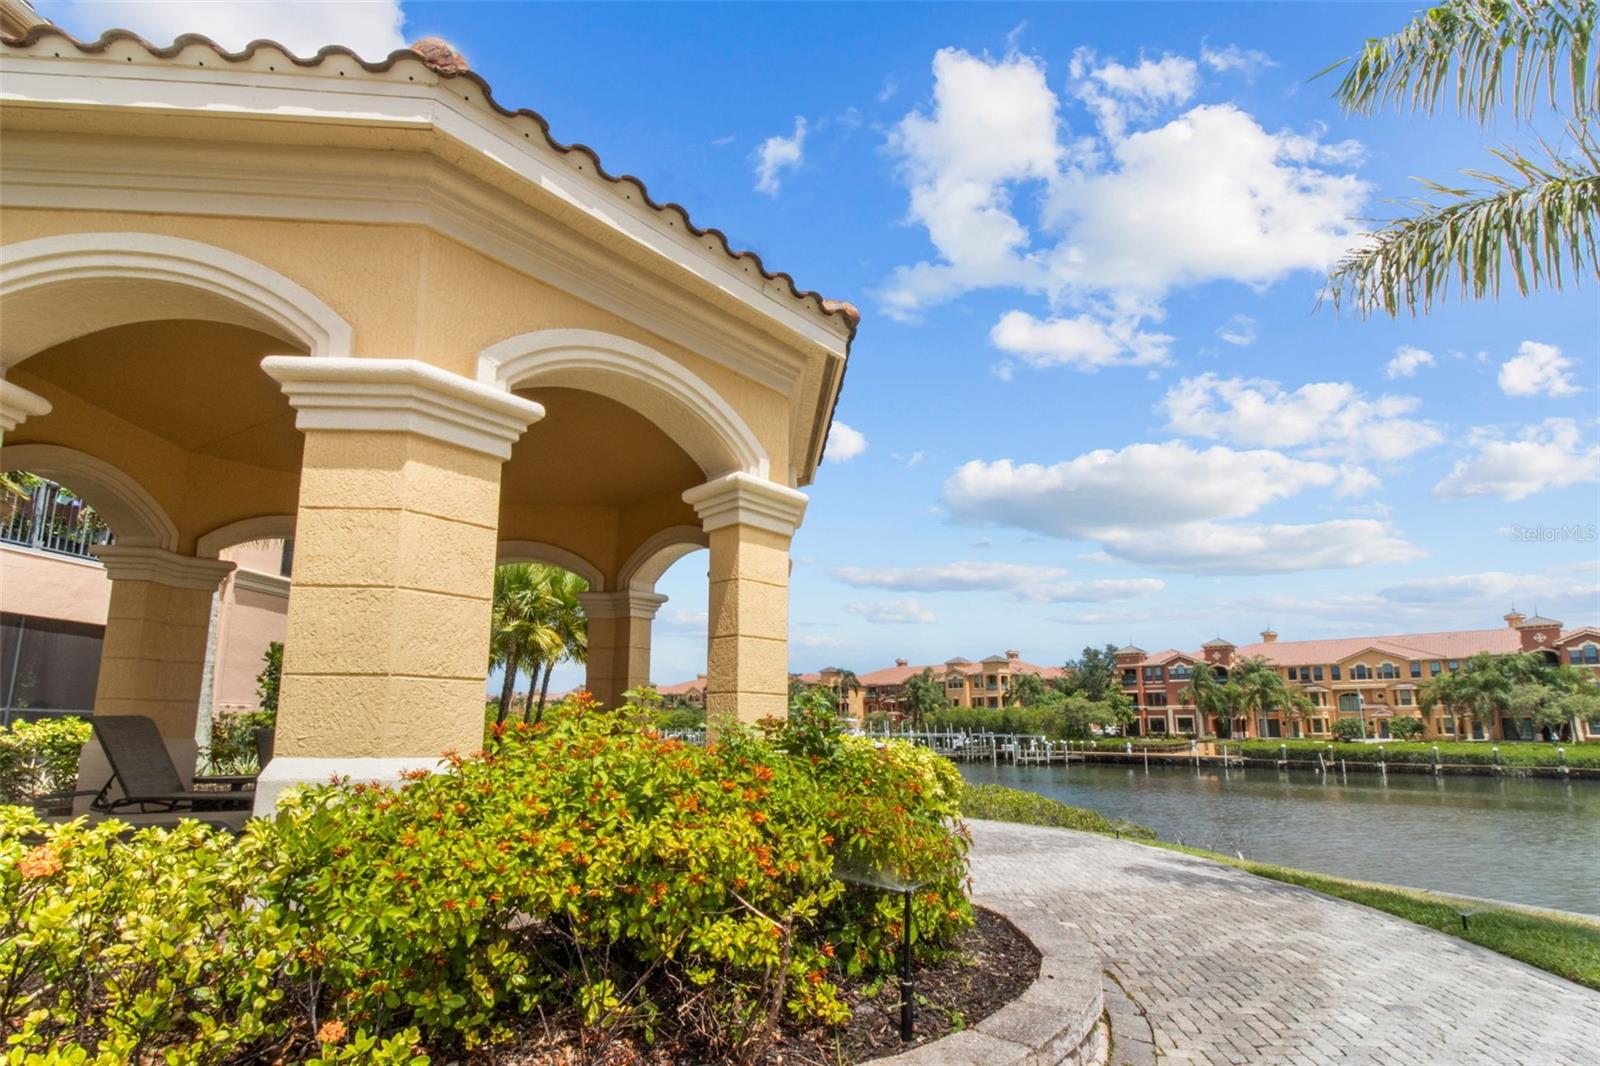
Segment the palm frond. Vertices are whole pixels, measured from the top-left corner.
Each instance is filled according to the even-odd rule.
[[[1508,103],[1517,116],[1532,116],[1543,98],[1555,109],[1568,96],[1572,117],[1580,119],[1600,111],[1600,53],[1596,52],[1595,29],[1600,5],[1594,0],[1449,0],[1423,12],[1403,29],[1386,37],[1369,39],[1358,57],[1330,67],[1349,66],[1335,93],[1337,98],[1350,113],[1369,114],[1388,105],[1431,113],[1451,94],[1458,111],[1482,122]]]
[[[1363,316],[1379,310],[1394,318],[1403,309],[1413,314],[1425,313],[1454,290],[1463,298],[1497,297],[1507,271],[1521,294],[1562,287],[1569,278],[1575,283],[1588,273],[1600,278],[1600,153],[1583,129],[1573,126],[1577,151],[1565,158],[1545,145],[1546,160],[1535,162],[1507,147],[1492,151],[1510,173],[1466,172],[1481,185],[1475,189],[1454,188],[1431,182],[1424,183],[1437,199],[1418,201],[1416,214],[1384,225],[1334,267],[1327,292],[1336,309],[1347,305]]]

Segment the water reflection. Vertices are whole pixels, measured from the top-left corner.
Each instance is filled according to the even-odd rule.
[[[967,779],[1022,788],[1150,826],[1165,839],[1342,876],[1600,914],[1600,782],[1490,777],[1441,777],[1413,774],[1278,772],[1268,769],[1206,769],[1108,764],[1041,767],[972,765],[961,767]]]

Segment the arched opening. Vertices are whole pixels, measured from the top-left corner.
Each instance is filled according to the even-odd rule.
[[[303,286],[246,257],[204,243],[157,234],[105,232],[58,235],[0,246],[0,311],[8,325],[0,348],[0,366],[9,367],[70,339],[119,325],[166,319],[192,319],[231,324],[271,335],[292,348],[320,356],[348,355],[352,329],[339,315]]]
[[[767,478],[771,461],[754,433],[727,401],[702,379],[662,353],[626,338],[588,330],[545,330],[512,337],[481,352],[478,359],[478,381],[512,390],[563,388],[583,390],[610,398],[636,411],[669,436],[701,468],[706,480],[736,470]]]

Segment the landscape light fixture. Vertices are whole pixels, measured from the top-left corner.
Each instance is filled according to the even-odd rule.
[[[900,974],[899,1029],[902,1042],[910,1042],[914,1037],[914,983],[912,953],[913,896],[922,883],[904,880],[887,871],[844,864],[836,864],[832,875],[843,882],[901,895],[903,903],[902,934],[900,952]]]

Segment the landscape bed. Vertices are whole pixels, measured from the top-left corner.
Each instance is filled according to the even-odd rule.
[[[122,836],[117,823],[47,825],[25,807],[0,806],[0,975],[0,1015],[12,1020],[7,1052],[77,1061],[166,1061],[170,1063],[487,1061],[546,1042],[597,1060],[607,1047],[670,1048],[679,1060],[760,1062],[792,1038],[815,1051],[824,1042],[874,1048],[875,1034],[851,1028],[877,1008],[898,962],[903,896],[838,881],[837,863],[912,884],[914,940],[929,988],[964,986],[971,996],[924,1012],[927,1025],[942,1011],[952,1027],[1004,990],[982,966],[966,889],[966,836],[959,820],[960,775],[929,751],[838,736],[831,709],[762,731],[726,727],[715,746],[689,746],[654,732],[654,706],[605,711],[578,702],[552,711],[542,725],[504,729],[479,753],[391,788],[345,781],[291,793],[274,819],[252,821],[239,839],[194,822]]]

